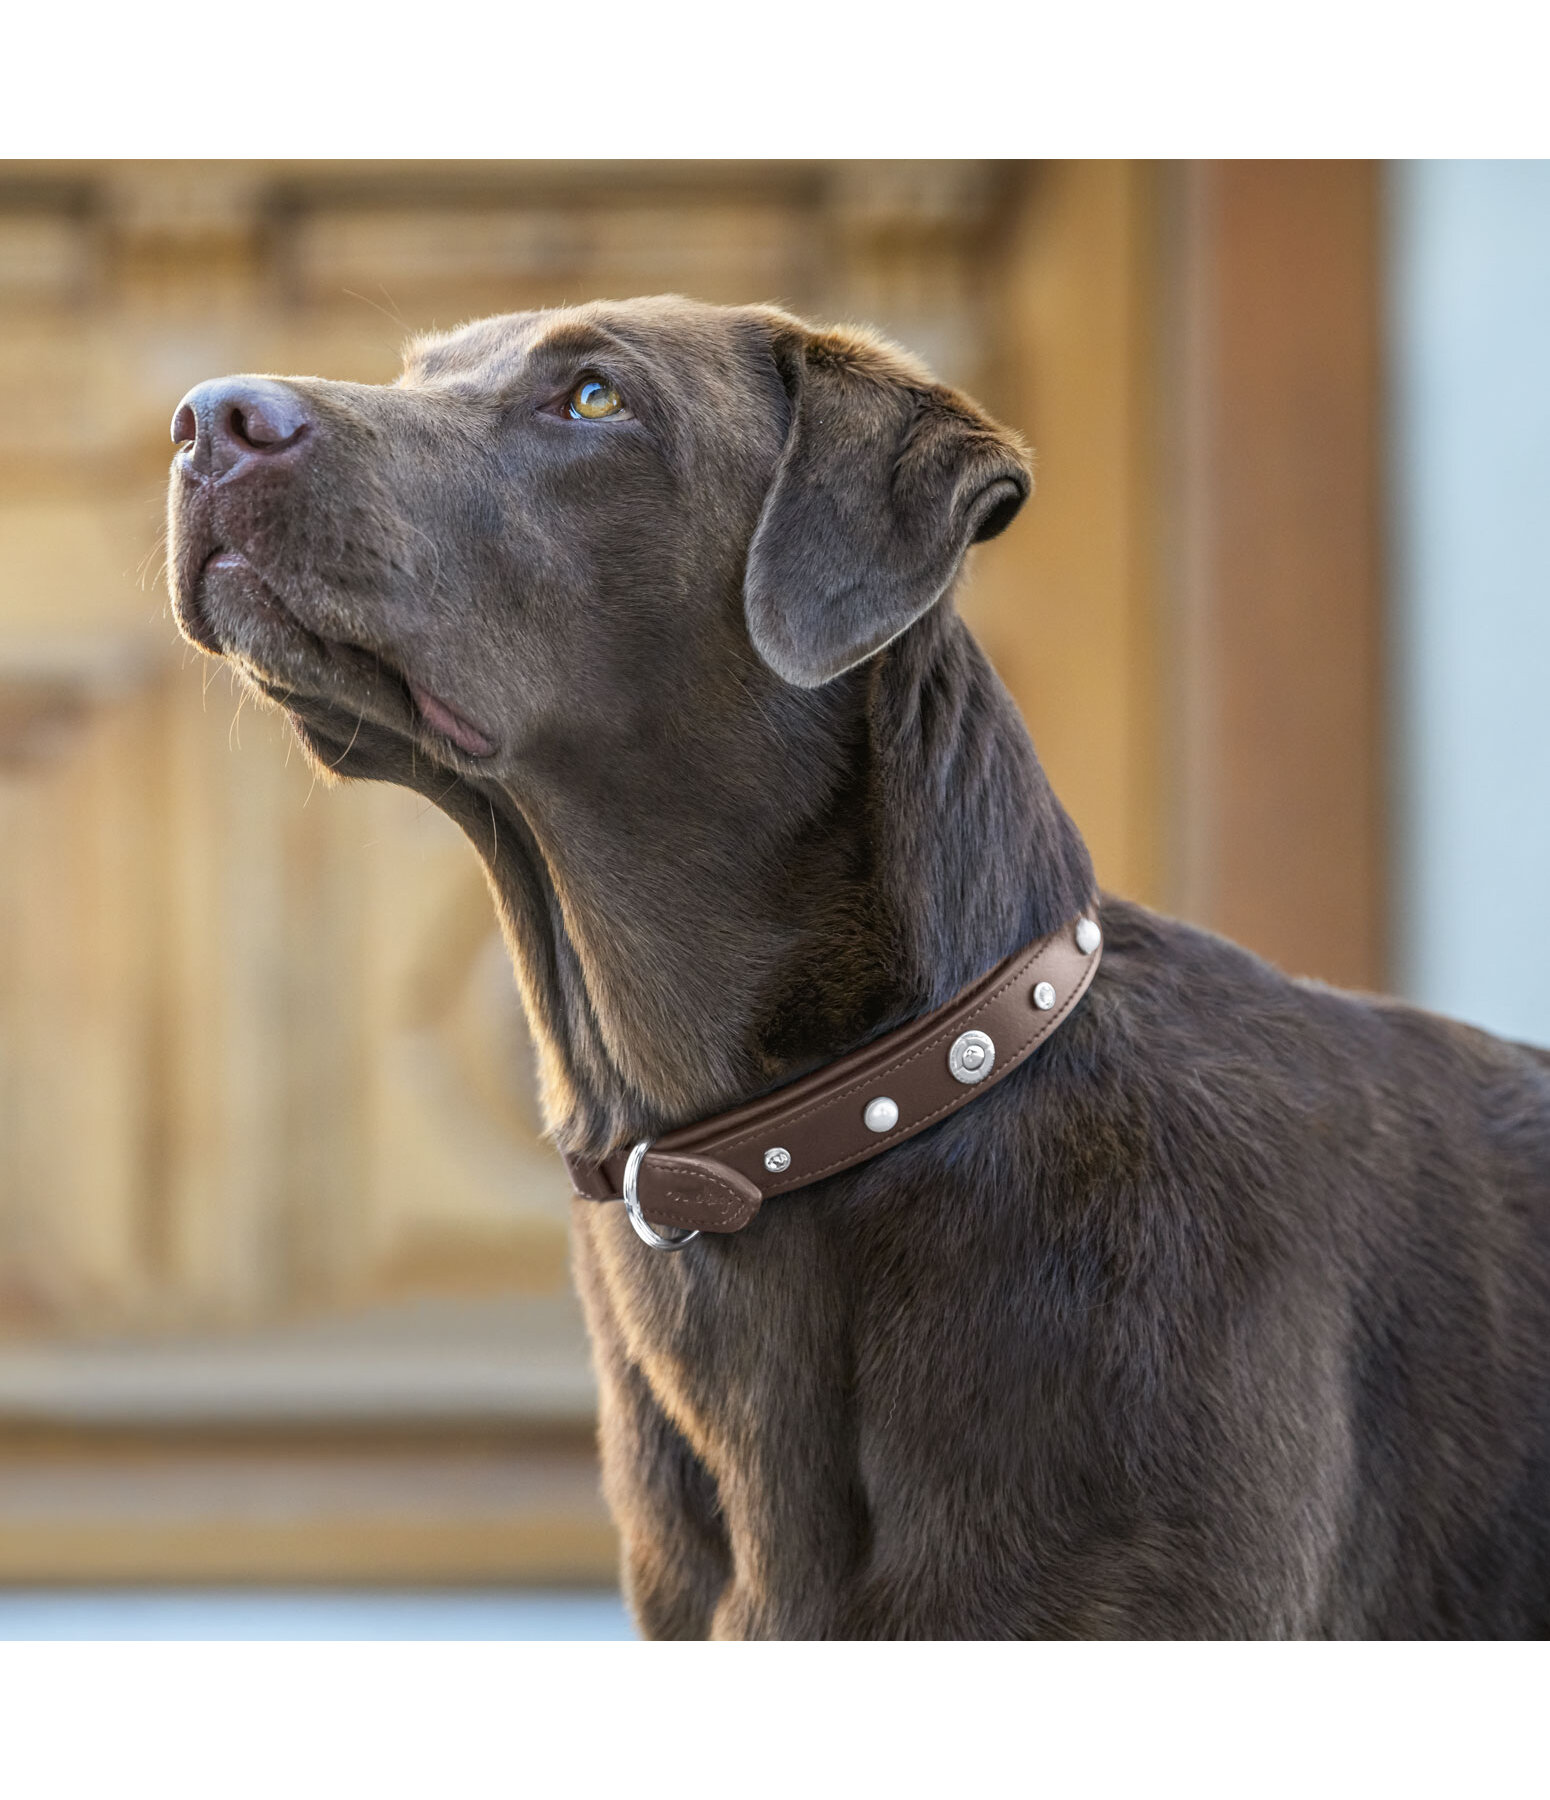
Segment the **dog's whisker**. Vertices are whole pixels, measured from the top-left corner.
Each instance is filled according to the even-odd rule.
[[[153,580],[159,580],[165,575],[168,567],[166,535],[164,531],[156,542],[147,551],[137,566],[138,584],[143,592],[146,587],[151,564],[154,559],[159,557],[154,575],[149,578]]]
[[[379,313],[404,331],[410,329],[384,286],[379,288],[388,302],[388,307],[383,306],[369,297],[345,286],[341,291],[348,297],[356,299]]]
[[[441,563],[440,552],[434,541],[412,520],[406,517],[403,521],[407,528],[426,543],[431,553],[432,565],[430,585],[426,598],[430,600],[437,598],[440,592],[441,572]]]
[[[228,731],[228,749],[240,751],[241,747],[240,734],[240,718],[248,697],[249,690],[245,687],[238,693],[236,707]]]
[[[330,764],[331,768],[337,770],[353,749],[357,740],[364,721],[364,705],[363,703],[358,714],[354,730],[348,743],[340,753],[339,757]]]

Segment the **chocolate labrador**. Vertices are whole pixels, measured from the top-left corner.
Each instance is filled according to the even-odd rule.
[[[617,1205],[575,1203],[574,1254],[600,1376],[604,1483],[623,1537],[626,1589],[642,1629],[653,1637],[1520,1636],[1550,1626],[1550,1056],[1398,1005],[1294,981],[1214,936],[1104,897],[1101,968],[1070,1016],[1006,1078],[881,1153],[768,1200],[745,1226],[659,1253]],[[794,1082],[938,1009],[1000,961],[1094,910],[1091,865],[1006,693],[950,601],[969,544],[1007,526],[1030,487],[1017,439],[906,355],[865,333],[816,329],[780,312],[657,298],[495,318],[413,344],[392,387],[241,376],[196,387],[174,420],[170,586],[182,631],[287,712],[320,769],[414,787],[458,822],[484,861],[539,1052],[545,1117],[562,1152],[591,1164]]]

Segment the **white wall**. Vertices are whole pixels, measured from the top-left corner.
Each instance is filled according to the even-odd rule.
[[[1394,919],[1397,985],[1415,1001],[1509,1035],[1550,1045],[1550,163],[1407,163],[1390,169],[1390,241],[1395,769]]]

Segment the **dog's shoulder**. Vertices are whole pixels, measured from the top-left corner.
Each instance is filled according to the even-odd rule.
[[[1095,1006],[1118,1047],[1144,1041],[1188,1066],[1301,1076],[1313,1083],[1323,1076],[1345,1083],[1395,1073],[1411,1081],[1435,1076],[1469,1089],[1518,1084],[1550,1105],[1550,1050],[1513,1042],[1389,996],[1336,988],[1314,979],[1294,978],[1232,941],[1128,901],[1106,899],[1103,910],[1105,951]]]
[[[1398,1001],[1291,978],[1234,943],[1129,903],[1104,902],[1104,961],[1066,1043],[1048,1059],[1051,1095],[1076,1132],[1101,1130],[1112,1144],[1130,1142],[1135,1161],[1197,1196],[1212,1188],[1227,1190],[1252,1209],[1254,1195],[1276,1213],[1320,1217],[1433,1213],[1459,1226],[1512,1212],[1533,1237],[1550,1233],[1550,1055]]]

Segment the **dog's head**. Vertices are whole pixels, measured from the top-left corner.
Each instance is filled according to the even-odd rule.
[[[970,543],[1002,530],[1030,490],[1024,456],[1015,438],[897,349],[860,332],[815,330],[772,308],[716,308],[668,297],[493,318],[411,345],[402,376],[387,388],[308,378],[233,377],[201,384],[177,408],[170,502],[170,587],[181,630],[287,708],[319,760],[352,774],[395,774],[386,745],[470,779],[505,779],[527,758],[654,727],[685,707],[737,710],[757,684],[825,685],[903,632],[948,591]]]

